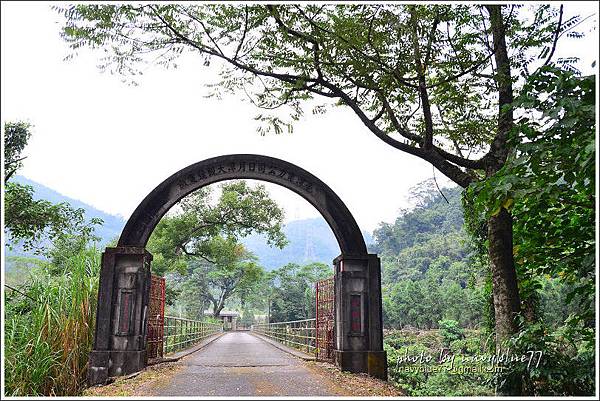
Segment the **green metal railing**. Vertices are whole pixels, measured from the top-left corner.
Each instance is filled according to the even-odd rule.
[[[315,325],[316,319],[307,319],[294,321],[273,323],[257,324],[252,325],[251,329],[252,331],[265,336],[290,347],[300,350],[309,354],[316,353],[316,327]]]
[[[163,353],[164,355],[188,348],[196,344],[202,340],[212,335],[223,331],[223,327],[222,323],[215,323],[168,316],[164,317]]]

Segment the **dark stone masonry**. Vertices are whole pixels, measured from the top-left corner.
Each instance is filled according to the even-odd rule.
[[[339,197],[321,180],[299,167],[285,161],[261,155],[237,154],[216,157],[193,164],[172,175],[155,188],[138,206],[128,221],[120,237],[117,247],[107,248],[103,254],[98,300],[95,340],[89,363],[88,380],[91,385],[104,383],[111,377],[130,374],[144,369],[146,365],[146,339],[147,309],[150,287],[150,267],[152,256],[145,248],[152,231],[166,212],[181,199],[199,188],[222,181],[236,179],[253,179],[267,181],[288,188],[303,197],[319,211],[331,228],[340,246],[341,254],[333,262],[335,269],[335,362],[344,371],[367,373],[378,378],[387,379],[387,360],[383,349],[380,262],[377,255],[368,254],[361,232],[354,218]]]

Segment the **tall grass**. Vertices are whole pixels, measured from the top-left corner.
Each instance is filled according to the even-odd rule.
[[[94,249],[87,249],[67,258],[58,266],[47,263],[33,270],[25,284],[19,287],[20,293],[9,289],[5,290],[5,354],[5,394],[15,396],[58,395],[78,395],[85,386],[88,357],[93,341],[100,262],[100,253]]]

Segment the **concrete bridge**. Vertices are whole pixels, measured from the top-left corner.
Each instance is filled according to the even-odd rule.
[[[198,350],[176,362],[180,367],[173,376],[145,387],[141,395],[156,396],[321,396],[346,395],[331,378],[319,374],[310,369],[296,351],[281,346],[261,336],[245,331],[235,331],[224,333]]]

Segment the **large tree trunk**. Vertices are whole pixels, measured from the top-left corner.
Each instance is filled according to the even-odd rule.
[[[509,339],[518,329],[515,317],[520,311],[520,298],[518,289],[517,278],[513,255],[512,217],[508,211],[502,207],[499,213],[488,220],[488,238],[489,244],[488,253],[491,265],[495,321],[496,341],[496,351],[502,351],[504,341]],[[490,149],[490,160],[485,172],[488,177],[497,172],[505,163],[510,150],[508,143],[509,134],[513,126],[513,113],[511,105],[513,101],[513,93],[510,60],[508,54],[506,42],[506,30],[502,13],[502,5],[486,5],[490,18],[490,27],[492,32],[494,48],[494,59],[496,63],[496,81],[498,88],[498,130]],[[510,372],[504,376],[505,381],[498,387],[498,392],[503,395],[520,395],[522,391],[522,377]]]
[[[220,314],[224,307],[224,300],[221,298],[219,298],[218,302],[216,299],[213,303],[213,317],[215,318],[219,318]]]
[[[220,312],[224,309],[226,301],[231,294],[231,290],[228,288],[220,290],[222,291],[218,299],[213,301],[214,308],[213,310],[213,314],[215,318],[219,318]]]
[[[493,296],[496,338],[496,351],[501,353],[507,350],[503,343],[518,331],[516,316],[520,311],[520,299],[516,272],[513,255],[512,228],[512,216],[505,208],[501,208],[499,213],[488,220],[488,240],[489,244],[488,253],[490,261],[492,276]],[[515,396],[522,394],[522,377],[517,373],[511,371],[511,365],[506,365],[508,372],[501,374],[501,381],[498,385],[497,390],[498,395]]]
[[[506,209],[501,208],[500,212],[489,219],[488,224],[489,257],[491,266],[495,317],[496,345],[500,346],[503,341],[509,339],[511,335],[517,331],[515,317],[520,311],[520,301],[517,282],[517,277],[513,257],[512,228],[512,217]]]
[[[499,213],[489,219],[488,226],[489,255],[492,274],[497,346],[510,337],[517,329],[514,320],[515,315],[520,309],[520,301],[517,283],[517,277],[513,257],[512,228],[512,216],[505,208],[501,208]],[[488,177],[492,176],[505,164],[509,151],[508,138],[513,125],[513,114],[511,106],[513,99],[513,93],[510,64],[505,37],[505,28],[500,5],[485,5],[490,15],[490,26],[492,33],[495,52],[494,57],[497,68],[496,82],[498,87],[498,124],[496,136],[491,146],[490,157],[486,171]]]

